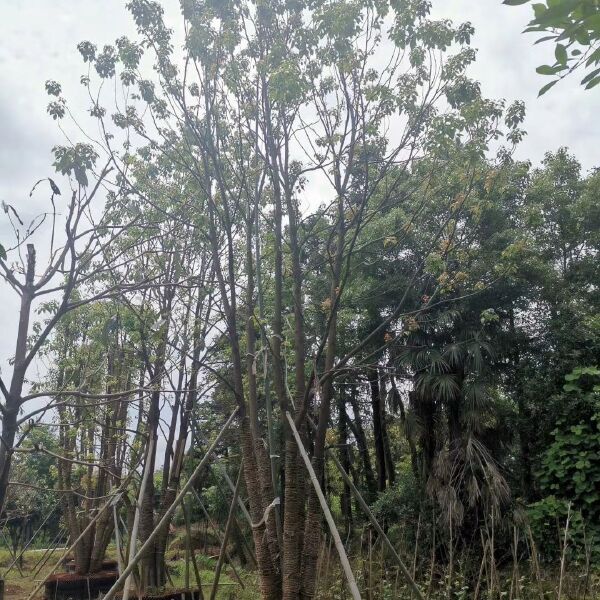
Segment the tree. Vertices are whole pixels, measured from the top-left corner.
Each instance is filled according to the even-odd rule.
[[[41,528],[34,543],[51,543],[60,533],[60,513],[57,509],[60,501],[56,497],[55,489],[57,481],[54,453],[58,450],[58,441],[52,430],[29,423],[20,427],[19,436],[25,438],[13,460],[11,467],[11,477],[3,515],[13,544],[14,554],[21,552],[37,530]],[[41,448],[50,452],[40,452]]]
[[[146,141],[157,158],[166,157],[190,178],[190,189],[199,206],[184,200],[191,211],[202,206],[228,346],[229,372],[226,381],[241,413],[240,441],[252,519],[260,525],[253,529],[263,597],[292,599],[314,595],[320,516],[316,493],[304,498],[304,469],[284,414],[289,410],[311,446],[316,473],[324,477],[325,448],[338,374],[358,366],[369,348],[402,312],[406,297],[399,297],[386,317],[379,316],[346,349],[341,343],[340,316],[365,227],[385,207],[403,197],[397,194],[409,172],[417,173],[415,191],[451,164],[457,150],[472,166],[499,132],[503,106],[481,98],[477,85],[466,78],[463,71],[475,56],[468,45],[472,28],[427,20],[427,2],[398,6],[368,2],[349,6],[339,3],[183,4],[186,38],[182,72],[178,68],[159,4],[136,0],[129,5],[143,40],[142,46],[125,39],[99,53],[88,41],[79,45],[81,53],[103,79],[115,76],[118,63],[124,87],[138,87],[127,106],[112,115],[113,124]],[[259,412],[257,390],[261,388],[256,362],[258,350],[268,354],[282,439],[283,467],[279,478],[260,439],[262,428],[273,429],[269,411]],[[302,202],[303,191],[315,172],[327,183],[323,201],[308,224]],[[143,47],[153,50],[159,80],[151,84],[137,72]],[[280,532],[274,515],[265,521],[262,517],[280,490],[284,499]],[[394,49],[390,64],[377,70],[374,57],[385,39]],[[435,247],[457,207],[442,216],[428,244]],[[304,247],[315,237],[322,260],[304,261]],[[112,143],[99,98],[92,109],[100,120],[107,147]],[[511,109],[507,126],[514,139],[518,137],[519,110]],[[409,265],[406,285],[409,290],[420,267],[419,261]],[[426,59],[428,52],[438,56],[442,71],[429,70]],[[418,201],[405,212],[406,221],[422,217]],[[265,243],[259,237],[262,220],[273,228]],[[154,122],[147,128],[139,116],[141,110],[149,110]],[[302,293],[306,283],[318,289],[318,300]],[[316,433],[306,428],[306,414],[316,417]],[[443,98],[450,103],[450,112],[436,114]],[[398,136],[387,136],[387,122],[396,123]],[[444,60],[444,52],[454,43],[457,52]],[[255,248],[263,242],[262,268]],[[312,318],[312,306],[318,302],[320,318]],[[360,32],[368,32],[366,47]],[[268,452],[280,454],[277,444]],[[468,175],[460,185],[468,189]],[[237,292],[241,281],[246,293]]]
[[[295,424],[321,486],[336,509],[339,498],[349,539],[362,518],[349,499],[355,485],[386,514],[399,518],[405,503],[412,518],[407,537],[418,545],[423,529],[434,584],[435,562],[447,569],[448,597],[454,590],[457,551],[490,563],[490,598],[496,585],[494,557],[509,550],[510,488],[530,502],[546,489],[537,471],[548,447],[556,444],[547,470],[570,441],[556,434],[556,407],[548,413],[546,403],[571,402],[562,392],[563,375],[577,365],[591,365],[597,353],[597,216],[598,174],[582,177],[578,163],[563,150],[549,155],[540,169],[512,161],[512,150],[522,137],[523,104],[487,100],[465,71],[474,58],[471,25],[429,20],[429,2],[246,1],[240,2],[183,1],[183,45],[180,52],[158,1],[132,0],[128,3],[140,40],[121,38],[99,50],[89,41],[77,46],[88,69],[82,78],[100,134],[91,151],[107,156],[112,175],[96,236],[101,252],[81,267],[68,306],[42,345],[53,365],[50,390],[32,391],[26,399],[49,395],[58,411],[60,452],[55,457],[72,537],[92,522],[88,515],[121,483],[140,503],[123,494],[134,551],[137,533],[146,550],[139,563],[139,594],[166,585],[169,524],[177,493],[194,469],[196,450],[210,439],[221,416],[236,407],[237,429],[222,437],[217,453],[242,469],[262,597],[293,600],[313,598],[317,591],[317,559],[323,536],[320,499],[306,475],[291,421]],[[113,527],[106,517],[75,551],[81,572],[95,569]],[[57,84],[50,84],[51,114],[58,119],[68,115]],[[335,451],[352,478],[341,480],[327,460]],[[467,561],[464,586],[476,588],[471,561]],[[74,177],[84,186],[84,174],[73,166]],[[53,319],[55,303],[43,307]]]
[[[66,527],[72,540],[80,539],[74,550],[75,569],[79,575],[101,571],[106,550],[114,532],[113,511],[105,511],[92,527],[88,527],[101,506],[112,493],[121,486],[129,471],[136,471],[135,453],[130,452],[128,441],[128,409],[134,395],[131,391],[136,373],[135,351],[131,341],[131,335],[123,325],[128,316],[113,302],[98,302],[72,311],[61,320],[45,353],[55,358],[55,367],[50,374],[50,382],[55,390],[62,390],[61,401],[56,408],[58,413],[60,453],[55,453],[58,489]],[[67,390],[73,390],[73,395],[63,393]]]
[[[12,206],[5,205],[5,212],[13,228],[16,243],[6,250],[6,258],[0,257],[0,273],[3,283],[20,298],[20,311],[10,380],[6,382],[0,377],[0,389],[5,400],[1,407],[2,427],[0,453],[0,511],[4,505],[18,428],[30,419],[47,411],[53,403],[34,409],[28,414],[20,414],[27,403],[37,398],[52,396],[52,392],[35,390],[26,394],[26,384],[28,371],[61,319],[68,313],[81,306],[115,294],[119,288],[119,283],[92,290],[86,295],[84,288],[90,279],[111,267],[104,260],[105,249],[130,224],[124,223],[111,227],[106,238],[99,235],[106,223],[100,210],[100,218],[91,215],[90,210],[108,179],[111,169],[107,163],[95,174],[95,166],[98,156],[91,146],[83,143],[74,146],[54,148],[55,167],[62,175],[69,176],[71,191],[70,196],[60,214],[64,215],[64,239],[57,229],[57,216],[56,204],[60,199],[60,191],[54,182],[50,180],[52,212],[45,209],[26,225]],[[44,268],[37,255],[33,237],[47,220],[51,221],[48,242],[41,257],[47,263]],[[37,303],[48,297],[54,298],[45,304],[48,317],[43,324],[31,325],[32,313]],[[90,185],[88,176],[94,173],[94,183]]]

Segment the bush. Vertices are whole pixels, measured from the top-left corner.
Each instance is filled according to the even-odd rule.
[[[540,501],[528,506],[531,525],[542,555],[547,560],[556,559],[560,552],[560,532],[565,526],[569,503],[571,507],[570,537],[573,552],[578,555],[584,551],[587,543],[595,554],[600,554],[600,411],[599,395],[600,387],[596,384],[600,371],[594,367],[579,367],[566,376],[565,393],[563,400],[563,414],[557,422],[557,426],[552,433],[553,440],[543,457],[538,477],[542,491],[547,495]]]

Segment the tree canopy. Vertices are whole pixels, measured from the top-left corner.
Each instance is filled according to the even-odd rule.
[[[599,314],[600,174],[586,171],[566,147],[548,151],[540,165],[514,158],[526,112],[523,102],[487,98],[468,72],[475,59],[472,24],[433,19],[427,0],[183,0],[178,32],[155,0],[130,0],[127,5],[138,34],[100,47],[88,39],[77,44],[93,131],[84,129],[58,81],[47,80],[48,112],[68,138],[53,150],[56,175],[33,188],[42,213],[26,224],[12,205],[5,208],[15,239],[0,249],[2,282],[21,302],[12,370],[1,383],[0,509],[19,512],[29,486],[40,505],[55,497],[78,575],[100,573],[114,539],[120,570],[106,596],[157,593],[176,587],[177,561],[185,551],[185,587],[203,587],[197,552],[217,556],[211,581],[214,599],[225,562],[240,587],[248,585],[265,600],[351,597],[540,598],[554,589],[584,598],[598,590],[594,563],[600,551]],[[536,27],[557,28],[574,18],[588,19],[596,3],[551,2],[536,9]],[[573,44],[596,43],[568,26],[573,43],[557,33],[556,75],[582,62]]]

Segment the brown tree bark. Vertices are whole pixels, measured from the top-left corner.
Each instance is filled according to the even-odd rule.
[[[18,427],[17,423],[21,402],[27,366],[27,344],[32,303],[35,293],[34,284],[36,260],[36,253],[33,244],[28,244],[25,279],[24,284],[21,288],[21,300],[13,369],[10,387],[6,396],[2,419],[2,431],[0,437],[0,514],[2,513],[7,493],[15,439]]]

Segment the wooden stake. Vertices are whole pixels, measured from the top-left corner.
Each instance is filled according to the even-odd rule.
[[[113,503],[113,518],[114,522],[115,542],[116,550],[118,565],[118,573],[120,574],[123,569],[123,559],[121,545],[120,532],[117,513],[116,505]]]
[[[333,538],[348,584],[351,595],[354,600],[361,600],[361,596],[342,542],[333,518],[318,481],[317,477],[310,460],[303,445],[292,417],[288,410],[286,416],[311,480],[320,503]]]
[[[238,494],[237,502],[248,524],[252,527],[252,520],[243,500]],[[235,486],[231,479],[223,466],[219,470],[226,482],[232,493],[235,493]]]
[[[186,535],[185,554],[185,589],[188,590],[190,589],[189,564],[190,560],[190,543],[189,535]]]
[[[182,502],[182,506],[187,535],[187,542],[186,546],[189,550],[191,557],[193,567],[197,585],[199,593],[200,600],[204,600],[202,589],[202,584],[200,574],[196,560],[194,549],[191,543],[192,536],[191,535],[191,520],[189,515],[189,511],[186,501]]]
[[[3,577],[5,580],[9,573],[12,569],[15,564],[20,561],[28,547],[29,547],[51,516],[55,511],[58,506],[58,502],[44,519],[42,523],[34,533],[31,538],[22,548],[22,550],[19,555],[16,555],[14,559],[5,572]],[[18,568],[21,573],[21,566],[19,563]],[[22,538],[25,536],[22,533],[20,536]]]
[[[397,564],[400,568],[406,580],[419,600],[424,600],[422,593],[416,584],[408,569],[398,554],[362,496],[354,484],[333,452],[328,452],[331,458],[341,474],[342,478],[351,490],[362,509],[392,555]]]
[[[568,535],[571,513],[571,504],[569,501],[566,522],[564,530],[564,537],[562,547],[560,566],[560,573],[558,589],[557,596],[557,600],[561,600],[563,583],[563,579],[565,574],[566,556],[567,549],[568,543]]]
[[[196,490],[192,488],[192,491],[196,498],[200,507],[204,514],[206,519],[206,523],[210,525],[215,535],[221,544],[222,540],[222,537],[218,528],[208,513],[205,506]],[[226,557],[231,567],[233,573],[237,581],[243,590],[245,588],[244,584],[236,569],[231,557],[226,550]],[[206,542],[205,544],[205,553],[206,551]],[[205,542],[206,540],[206,533],[205,535]]]
[[[155,438],[151,437],[148,444],[145,463],[137,501],[133,524],[129,542],[129,548],[127,556],[128,566],[136,551],[140,516],[140,510],[148,480],[150,475],[150,466],[151,462],[150,458],[154,450]],[[131,575],[125,581],[122,600],[128,600],[131,586]],[[120,573],[122,576],[123,570]]]
[[[129,478],[127,478],[120,487],[113,497],[109,498],[105,504],[99,509],[97,513],[90,521],[73,543],[67,548],[58,561],[46,576],[32,591],[26,600],[32,600],[44,585],[46,581],[62,563],[64,559],[75,547],[94,525],[99,518],[112,504],[120,495],[120,494],[129,482]]]

